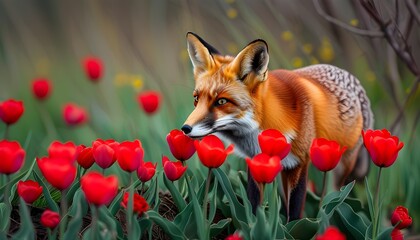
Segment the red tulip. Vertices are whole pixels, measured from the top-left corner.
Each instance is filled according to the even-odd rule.
[[[102,62],[99,58],[91,57],[87,57],[84,61],[84,66],[85,72],[88,78],[93,82],[98,82],[102,76],[103,72],[103,66]]]
[[[5,123],[8,125],[15,124],[13,123],[17,122],[22,115],[24,111],[24,109],[23,102],[12,99],[10,99],[0,103],[0,119]]]
[[[71,141],[64,143],[62,143],[58,141],[53,141],[48,148],[49,157],[52,158],[65,158],[69,160],[70,162],[74,162],[76,159],[78,155],[81,150],[81,147],[77,146],[72,142]]]
[[[184,173],[187,169],[187,166],[183,166],[182,163],[183,162],[171,162],[166,156],[162,156],[162,163],[164,170],[164,172],[166,176],[169,180],[174,181],[178,180]]]
[[[3,174],[12,174],[18,171],[22,166],[24,162],[25,155],[25,151],[21,148],[21,146],[18,142],[14,141],[13,141],[4,140],[0,141],[0,173]]]
[[[406,208],[402,206],[397,206],[393,213],[392,212],[391,221],[392,225],[399,229],[403,229],[408,227],[411,226],[412,222],[412,218],[409,216],[407,208]]]
[[[404,143],[399,141],[399,138],[395,136],[391,136],[390,132],[386,129],[380,130],[370,130],[370,129],[366,131],[362,131],[363,138],[364,144],[370,155],[373,161],[377,166],[382,167],[388,167],[392,165],[396,160],[398,156],[398,152],[404,147]]]
[[[136,193],[134,193],[133,200],[133,212],[137,213],[138,215],[139,216],[140,216],[149,209],[149,206],[146,200],[140,195]],[[127,209],[128,204],[129,200],[129,194],[130,193],[126,192],[123,197],[121,204],[123,207]]]
[[[40,159],[37,158],[37,164],[43,175],[50,184],[54,187],[60,190],[65,190],[71,185],[74,180],[76,176],[76,168],[72,162],[65,158],[52,158],[44,157]]]
[[[87,147],[83,145],[81,145],[81,147],[82,149],[77,157],[77,161],[79,165],[85,169],[89,169],[93,164],[95,161],[93,155],[93,151],[92,147]]]
[[[223,143],[217,136],[213,135],[209,135],[205,137],[200,141],[196,140],[194,143],[197,150],[198,156],[203,165],[209,168],[218,168],[223,164],[226,159],[227,155],[233,152],[233,143],[225,149]]]
[[[289,153],[291,149],[291,144],[287,142],[287,140],[283,134],[279,131],[274,129],[267,129],[262,132],[258,136],[258,140],[261,150],[261,152],[271,156],[279,156],[281,160],[282,159],[286,157]]]
[[[19,181],[17,185],[17,191],[19,195],[26,203],[31,204],[36,200],[37,200],[42,193],[43,189],[39,184],[40,183],[31,180],[28,180],[24,181]]]
[[[401,230],[397,228],[394,228],[391,233],[391,240],[404,240],[404,236]]]
[[[188,160],[194,154],[196,150],[194,144],[194,140],[189,137],[186,135],[181,131],[177,129],[173,129],[167,136],[166,139],[169,146],[171,152],[176,159],[182,161]]]
[[[139,93],[138,97],[138,101],[140,105],[146,113],[150,115],[155,113],[159,107],[160,102],[160,98],[161,98],[159,93],[155,91],[147,91]]]
[[[315,240],[345,240],[346,238],[346,236],[337,229],[337,228],[333,226],[329,226],[325,231],[324,234],[316,236]]]
[[[235,232],[235,233],[230,235],[225,238],[225,240],[243,240],[243,239],[239,233]]]
[[[93,142],[92,147],[93,156],[97,165],[104,169],[106,169],[112,166],[115,162],[117,158],[117,151],[119,144],[119,143],[114,140],[110,139],[111,140],[105,140],[97,139],[97,140]]]
[[[310,148],[310,157],[315,167],[324,172],[329,171],[335,168],[340,160],[343,154],[346,149],[346,147],[341,148],[339,144],[335,141],[331,141],[323,138],[314,139]]]
[[[137,170],[137,174],[140,181],[145,182],[149,181],[154,175],[156,170],[156,163],[154,164],[151,162],[145,162],[141,161],[139,168]]]
[[[60,222],[60,217],[59,213],[55,212],[52,211],[47,209],[42,213],[40,221],[41,225],[42,225],[47,228],[54,229]]]
[[[40,79],[35,79],[32,83],[32,90],[34,95],[38,100],[42,100],[46,99],[49,95],[51,91],[51,84],[49,80],[45,78],[38,78]]]
[[[118,193],[118,178],[115,176],[104,177],[103,175],[97,172],[90,172],[81,177],[81,188],[85,195],[88,203],[96,205],[96,206],[109,205]]]
[[[73,126],[80,125],[86,122],[88,118],[88,114],[84,108],[72,103],[69,103],[64,106],[63,111],[63,117],[65,121],[69,126]]]
[[[269,183],[273,182],[278,173],[282,170],[281,160],[280,157],[276,156],[270,156],[264,153],[262,153],[257,155],[251,160],[250,158],[246,158],[246,162],[249,168],[251,174],[255,181],[259,183]]]
[[[140,161],[144,160],[143,159],[144,153],[140,140],[135,140],[131,142],[129,141],[121,142],[119,145],[117,152],[117,159],[118,163],[123,170],[128,172],[132,172],[137,170],[138,169],[140,165]]]

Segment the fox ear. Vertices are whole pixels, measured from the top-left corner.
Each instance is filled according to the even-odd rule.
[[[214,66],[214,60],[212,54],[220,54],[217,50],[197,35],[191,32],[187,32],[187,44],[189,56],[193,65],[194,69],[194,73],[200,72],[210,68]]]
[[[266,80],[267,74],[267,69],[269,60],[268,47],[265,41],[258,39],[248,44],[235,58],[232,63],[233,69],[237,72],[239,80],[245,80],[249,73],[254,73],[257,78],[261,81]]]

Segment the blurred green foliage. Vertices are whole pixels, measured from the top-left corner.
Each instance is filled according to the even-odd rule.
[[[10,98],[24,100],[25,112],[21,120],[10,128],[10,138],[19,141],[25,146],[27,153],[25,166],[29,167],[36,156],[46,155],[47,146],[55,139],[89,145],[97,138],[122,140],[139,138],[145,147],[145,160],[159,162],[162,154],[171,155],[164,139],[171,129],[180,127],[193,108],[192,91],[194,84],[191,66],[186,49],[185,35],[189,30],[197,33],[223,53],[234,55],[249,42],[258,38],[264,39],[268,42],[270,54],[270,69],[283,68],[291,69],[318,63],[327,63],[336,65],[351,72],[358,77],[367,90],[375,116],[375,128],[389,128],[395,119],[405,97],[411,89],[414,77],[398,59],[384,39],[374,39],[358,36],[330,24],[315,11],[312,1],[243,1],[235,0],[199,1],[168,1],[160,0],[138,1],[23,1],[1,1],[0,6],[0,101]],[[417,191],[420,181],[419,148],[415,148],[419,140],[420,132],[417,126],[420,97],[418,89],[405,110],[405,117],[393,133],[401,138],[406,144],[396,164],[383,172],[384,204],[389,207],[383,216],[388,219],[390,211],[397,205],[407,206],[414,217],[414,229],[420,229],[416,222],[420,217],[420,195]],[[357,4],[351,1],[325,1],[324,5],[330,13],[351,25],[363,28],[370,26],[369,21],[357,12]],[[85,107],[90,115],[89,123],[79,127],[67,127],[62,118],[62,106],[68,102],[74,102]],[[138,92],[151,89],[162,92],[163,101],[159,112],[152,116],[146,115],[139,107],[135,97]],[[96,84],[88,81],[81,65],[83,58],[91,54],[104,60],[105,74],[102,80]],[[44,102],[37,102],[31,92],[30,83],[36,77],[46,77],[53,82],[53,94]],[[232,175],[245,166],[242,159],[231,157],[228,166]],[[194,157],[188,164],[190,168],[204,169]],[[373,166],[369,175],[370,183],[374,182],[378,170]],[[417,46],[412,46],[415,57],[420,57]],[[393,8],[386,1],[384,9],[392,12]],[[5,125],[0,123],[0,137],[5,129]],[[316,186],[321,187],[317,179]]]

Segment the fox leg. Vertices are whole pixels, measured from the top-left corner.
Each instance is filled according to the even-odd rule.
[[[282,171],[282,175],[283,187],[285,196],[286,212],[287,222],[295,220],[300,218],[303,208],[306,196],[307,173],[308,163],[304,166],[288,170]]]
[[[256,210],[260,202],[260,190],[258,186],[253,178],[250,173],[249,168],[248,170],[248,177],[247,192],[248,198],[251,204],[252,208],[252,211],[255,215],[256,211]]]

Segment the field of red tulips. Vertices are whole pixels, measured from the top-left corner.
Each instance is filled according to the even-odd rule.
[[[259,5],[252,1],[219,0],[198,2],[151,1],[123,3],[119,6],[110,3],[56,3],[48,0],[44,4],[26,1],[0,4],[0,136],[0,239],[230,239],[418,239],[420,230],[416,220],[420,218],[419,194],[420,172],[418,141],[420,134],[418,127],[420,116],[418,107],[420,74],[415,63],[420,49],[412,43],[418,41],[420,8],[416,1],[407,0],[395,10],[389,3],[366,0],[351,3],[327,1],[262,1]],[[179,129],[194,107],[192,93],[194,86],[192,66],[188,57],[185,35],[188,31],[198,32],[228,54],[236,55],[246,43],[258,38],[266,39],[270,47],[270,67],[291,69],[318,63],[328,63],[347,69],[360,79],[370,99],[375,117],[375,128],[360,131],[360,137],[369,160],[369,174],[336,187],[334,172],[348,148],[331,139],[314,138],[308,153],[311,160],[306,195],[301,218],[289,221],[282,186],[283,161],[293,149],[285,133],[272,129],[261,131],[257,138],[261,152],[253,157],[242,157],[234,153],[238,148],[214,135],[192,140]],[[399,34],[408,34],[393,41],[379,21],[390,18]],[[253,206],[246,188],[250,180],[258,186],[258,203]],[[399,11],[410,15],[410,19],[398,19]]]

